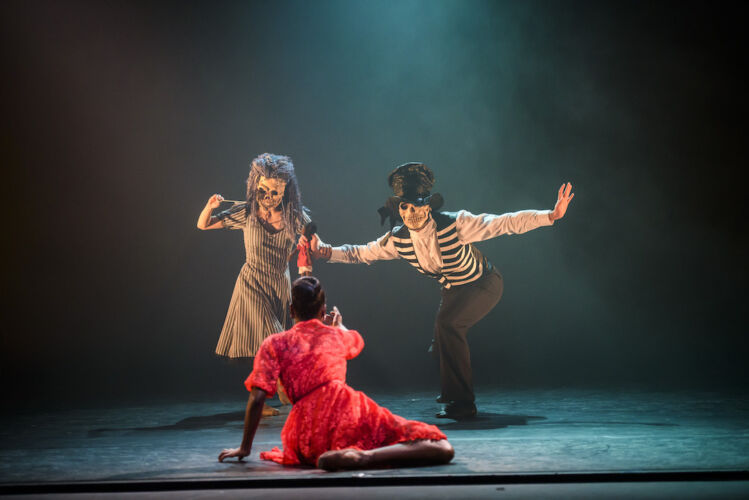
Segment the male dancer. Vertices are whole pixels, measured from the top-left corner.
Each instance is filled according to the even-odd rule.
[[[505,234],[521,234],[539,227],[553,225],[554,221],[563,218],[573,195],[570,182],[560,187],[554,210],[528,210],[500,215],[483,214],[474,215],[464,210],[455,213],[438,211],[444,201],[438,193],[429,194],[434,182],[434,175],[428,167],[421,163],[405,163],[390,173],[388,182],[394,193],[379,210],[383,222],[389,216],[391,224],[400,219],[403,223],[376,240],[363,245],[345,245],[334,247],[324,243],[317,235],[312,237],[311,246],[314,255],[332,262],[369,264],[378,260],[404,259],[420,272],[437,280],[442,286],[442,297],[436,319],[433,345],[440,357],[441,395],[437,401],[446,405],[436,416],[440,418],[463,419],[475,416],[476,410],[467,333],[469,329],[487,314],[500,300],[503,289],[502,276],[472,243]]]

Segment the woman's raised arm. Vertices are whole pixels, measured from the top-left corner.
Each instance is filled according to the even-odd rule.
[[[223,224],[221,220],[212,215],[213,210],[219,206],[224,199],[220,194],[214,194],[209,199],[199,216],[197,223],[197,228],[203,230],[209,230],[222,228]]]

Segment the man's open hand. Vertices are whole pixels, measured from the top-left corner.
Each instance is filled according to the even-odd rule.
[[[572,187],[570,181],[565,184],[562,184],[559,189],[558,196],[554,209],[549,215],[551,222],[563,218],[570,202],[574,197],[574,193],[572,193]]]

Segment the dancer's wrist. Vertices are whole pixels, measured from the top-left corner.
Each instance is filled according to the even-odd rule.
[[[332,255],[332,246],[328,244],[323,243],[322,242],[315,253],[315,258],[320,259],[329,260]]]

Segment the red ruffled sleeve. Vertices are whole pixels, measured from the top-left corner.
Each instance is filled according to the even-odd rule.
[[[280,366],[271,337],[268,337],[262,344],[254,359],[253,370],[245,382],[246,390],[251,391],[252,387],[256,387],[266,392],[268,397],[272,397],[276,391],[276,382],[280,373]]]
[[[341,330],[344,339],[344,343],[346,350],[345,357],[348,361],[348,359],[352,359],[358,355],[362,350],[364,346],[364,342],[362,337],[357,331],[353,330],[346,330],[348,331]]]

